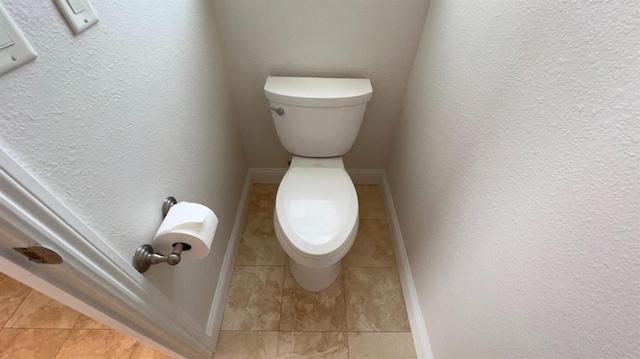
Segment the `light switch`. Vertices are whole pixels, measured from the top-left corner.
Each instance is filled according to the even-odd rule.
[[[0,24],[0,49],[2,49],[9,46],[14,44],[14,42],[4,28]]]
[[[75,34],[77,35],[98,22],[98,19],[96,13],[89,0],[54,0],[54,1],[62,14],[65,18]]]
[[[86,9],[84,0],[67,0],[68,3],[74,13],[74,14],[78,14]]]
[[[0,75],[12,70],[28,62],[33,60],[38,56],[16,24],[5,9],[0,2]]]

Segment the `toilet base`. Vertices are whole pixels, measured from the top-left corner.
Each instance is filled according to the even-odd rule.
[[[321,268],[313,268],[307,267],[298,263],[289,256],[291,273],[299,285],[306,290],[315,292],[324,290],[330,286],[335,280],[339,274],[341,266],[341,262],[340,260],[330,266]]]

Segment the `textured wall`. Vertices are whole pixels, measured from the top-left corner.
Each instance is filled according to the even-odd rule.
[[[490,1],[432,0],[405,99],[402,116],[388,167],[389,179],[418,294],[435,358],[640,358],[640,31],[639,2]]]
[[[284,149],[277,137],[267,101],[262,90],[267,76],[364,77],[371,78],[374,90],[373,99],[369,102],[361,130],[354,146],[344,159],[349,168],[382,168],[386,164],[396,125],[397,116],[426,14],[427,0],[347,0],[300,1],[296,0],[253,0],[249,1],[227,0],[213,0],[217,25],[233,92],[236,112],[240,125],[245,150],[250,167],[286,167],[291,157]]]
[[[161,221],[160,211],[162,200],[170,194],[181,200],[199,202],[213,208],[220,220],[212,253],[207,259],[182,264],[171,269],[167,266],[153,267],[146,276],[169,296],[192,312],[199,322],[205,323],[237,207],[246,169],[237,125],[232,117],[223,64],[209,1],[181,1],[163,2],[161,7],[154,1],[92,1],[100,19],[99,23],[79,36],[73,36],[52,1],[17,1],[1,0],[39,54],[38,60],[0,77],[0,146],[19,161],[128,261],[137,245],[151,240]]]

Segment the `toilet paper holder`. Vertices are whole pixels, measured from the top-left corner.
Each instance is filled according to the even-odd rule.
[[[152,245],[148,244],[144,244],[136,249],[132,263],[135,269],[142,273],[146,272],[150,267],[152,265],[166,262],[170,265],[177,265],[181,260],[181,255],[182,251],[191,249],[190,244],[180,243],[175,243],[172,253],[168,255],[163,255],[156,253]],[[173,197],[170,196],[165,199],[162,206],[162,214],[164,218],[173,205],[177,204],[177,200]]]

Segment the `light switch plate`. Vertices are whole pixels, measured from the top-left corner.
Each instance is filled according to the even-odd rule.
[[[2,26],[0,23],[0,49],[10,46],[14,44],[13,40]]]
[[[4,7],[0,3],[0,44],[0,66],[0,75],[12,70],[26,63],[35,59],[37,55],[33,48],[29,43],[8,13]]]
[[[99,21],[95,11],[89,1],[90,0],[54,0],[54,1],[62,14],[65,18],[75,34],[79,34]]]

